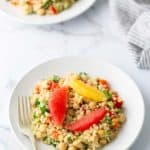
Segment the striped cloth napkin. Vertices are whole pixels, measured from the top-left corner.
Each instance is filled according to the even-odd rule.
[[[136,63],[139,68],[144,69],[150,69],[150,0],[110,0],[110,5],[112,12],[113,15],[116,19],[120,26],[127,34],[128,47],[132,52]]]

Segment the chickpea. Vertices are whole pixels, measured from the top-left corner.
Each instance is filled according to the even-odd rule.
[[[35,12],[39,10],[41,6],[42,5],[38,3],[33,5],[33,9]]]
[[[93,109],[95,108],[96,104],[95,102],[90,102],[89,105],[90,108]]]
[[[39,131],[37,131],[36,134],[37,139],[40,139],[42,136],[41,132]]]
[[[33,12],[33,8],[32,5],[28,4],[25,4],[23,7],[24,13],[27,14],[31,14]],[[36,90],[37,90],[37,89],[36,88]]]
[[[25,0],[20,0],[19,3],[19,4],[23,6],[26,2]]]
[[[66,9],[70,7],[70,3],[68,2],[64,2],[64,9]]]
[[[67,150],[67,144],[63,143],[61,143],[58,145],[58,149],[61,150]]]
[[[71,148],[70,146],[68,150],[77,150],[77,148],[73,146],[71,146]]]
[[[107,143],[106,139],[101,139],[100,142],[101,144],[105,145]]]
[[[47,125],[44,124],[40,125],[39,130],[41,132],[47,131],[46,130],[46,126]]]
[[[120,116],[119,120],[121,123],[125,122],[126,119],[124,114],[120,114]]]
[[[37,14],[40,15],[44,15],[46,11],[43,9],[39,9],[38,11],[37,9]]]
[[[104,130],[100,129],[98,132],[98,134],[102,137],[104,134]]]

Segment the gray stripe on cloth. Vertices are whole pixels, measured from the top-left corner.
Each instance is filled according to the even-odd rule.
[[[150,69],[150,0],[110,0],[110,7],[113,15],[112,15],[119,25],[125,32],[127,35],[127,37],[128,49],[132,52],[135,62],[139,68],[144,69]]]

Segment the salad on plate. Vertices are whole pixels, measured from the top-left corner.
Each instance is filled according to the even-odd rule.
[[[119,133],[126,119],[123,101],[117,92],[110,88],[110,84],[104,79],[100,77],[92,77],[83,71],[79,73],[71,73],[65,76],[60,76],[56,75],[52,76],[47,79],[42,80],[35,85],[33,92],[30,98],[32,107],[32,131],[36,138],[37,139],[42,141],[46,144],[53,145],[56,149],[61,150],[93,150],[102,149],[106,145],[113,141]]]
[[[21,9],[22,9],[25,14],[30,14],[47,15],[55,15],[60,13],[69,8],[77,2],[79,0],[6,0],[9,2],[13,5],[20,8]]]

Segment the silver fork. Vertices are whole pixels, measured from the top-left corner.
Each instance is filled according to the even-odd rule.
[[[33,150],[37,150],[37,147],[36,140],[31,130],[31,106],[29,97],[26,96],[26,97],[21,96],[23,97],[18,97],[18,121],[21,132],[25,135],[30,138],[32,144]]]

